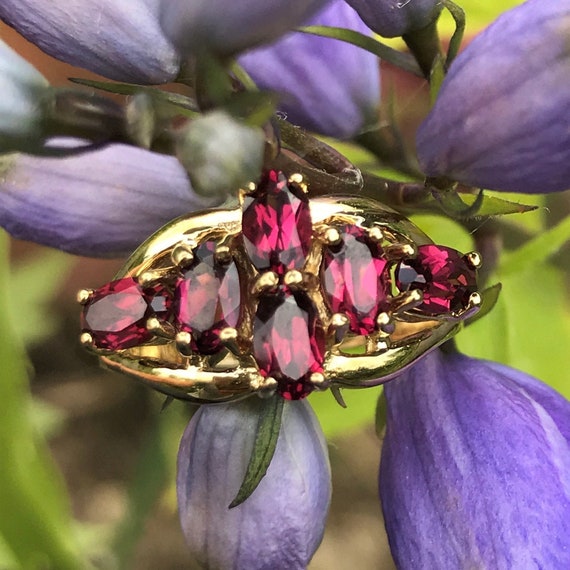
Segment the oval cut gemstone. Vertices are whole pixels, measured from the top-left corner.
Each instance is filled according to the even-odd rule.
[[[454,249],[430,244],[419,246],[417,257],[400,263],[396,273],[396,285],[400,291],[418,289],[422,291],[424,300],[422,304],[417,307],[420,311],[433,315],[462,311],[467,305],[470,295],[477,290],[476,271],[469,266],[460,252]]]
[[[255,192],[245,198],[243,206],[242,230],[246,251],[254,266],[259,270],[271,270],[280,275],[291,269],[301,270],[311,244],[312,228],[308,198],[297,184],[288,182],[287,178],[281,171],[271,170],[264,174]]]
[[[177,282],[174,295],[174,313],[175,323],[180,330],[190,332],[192,337],[191,349],[201,354],[213,354],[221,348],[219,333],[224,328],[237,326],[240,312],[241,294],[238,271],[234,260],[224,265],[215,260],[216,241],[206,241],[196,248],[194,261]]]
[[[145,342],[153,336],[146,328],[147,319],[155,316],[167,319],[171,304],[171,297],[167,290],[161,287],[147,288],[143,289],[134,278],[124,278],[112,282],[95,291],[90,299],[83,308],[81,320],[83,332],[88,332],[92,337],[96,347],[115,351],[133,347]]]
[[[339,245],[325,248],[323,259],[324,286],[328,301],[334,313],[343,313],[348,317],[350,331],[360,335],[367,335],[374,331],[376,324],[376,318],[386,300],[387,290],[387,280],[385,273],[387,263],[380,246],[371,240],[364,229],[353,225],[347,225],[338,229],[342,239]]]
[[[306,397],[314,388],[310,381],[311,374],[322,371],[323,356],[325,351],[324,333],[317,323],[316,311],[310,299],[303,293],[292,293],[282,290],[274,295],[265,295],[260,298],[253,326],[253,352],[263,377],[272,376],[278,383],[277,391],[287,400],[296,400]]]

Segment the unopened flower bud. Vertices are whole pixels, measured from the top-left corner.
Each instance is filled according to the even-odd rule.
[[[423,28],[436,20],[443,6],[443,2],[439,0],[346,0],[350,5],[357,11],[364,22],[374,31],[383,37],[398,37]]]
[[[42,114],[41,101],[49,86],[47,80],[30,64],[0,40],[0,151],[21,150],[37,146],[37,138],[41,137],[42,124]]]
[[[557,0],[531,0],[504,14],[470,43],[452,64],[433,109],[418,131],[416,144],[420,163],[427,176],[444,176],[472,186],[498,190],[536,193],[560,191],[570,187],[570,42],[570,3]]]
[[[196,192],[205,196],[227,197],[235,194],[236,189],[250,181],[258,179],[263,163],[265,138],[261,129],[250,127],[234,119],[225,112],[215,111],[191,121],[179,134],[177,141],[177,156],[188,172],[192,185]]]

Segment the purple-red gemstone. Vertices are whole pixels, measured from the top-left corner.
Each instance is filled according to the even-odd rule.
[[[348,225],[338,229],[342,240],[338,246],[326,247],[323,258],[324,288],[333,313],[343,313],[348,317],[350,331],[360,335],[367,335],[375,330],[377,316],[386,300],[387,290],[387,278],[385,272],[387,262],[383,255],[381,247],[370,239],[365,230],[357,226]]]
[[[146,326],[147,319],[155,316],[167,318],[170,308],[171,301],[169,293],[163,287],[142,288],[134,278],[124,278],[112,282],[95,291],[88,303],[84,306],[81,321],[83,332],[88,332],[92,337],[96,347],[115,351],[132,347],[143,343],[151,338],[152,334],[147,331]]]
[[[311,244],[312,226],[308,199],[300,187],[294,183],[290,183],[281,171],[271,170],[264,174],[255,192],[245,198],[243,206],[242,227],[245,248],[254,266],[259,270],[272,270],[280,275],[291,269],[301,270]]]
[[[260,298],[253,326],[253,353],[263,376],[272,376],[278,383],[277,391],[287,400],[297,400],[305,397],[315,388],[310,381],[311,374],[322,371],[323,356],[325,351],[324,333],[318,325],[315,308],[305,293],[291,293],[283,290],[274,295],[265,295]]]
[[[402,291],[417,289],[421,290],[423,294],[423,302],[417,309],[423,312],[433,315],[462,311],[467,305],[470,295],[477,290],[476,271],[468,265],[462,254],[453,249],[435,245],[419,245],[417,257],[400,263],[396,273],[396,286]]]
[[[179,329],[191,333],[192,339],[191,350],[203,354],[213,354],[221,348],[219,333],[224,328],[237,326],[240,312],[241,294],[238,271],[235,263],[231,261],[225,265],[215,260],[216,242],[207,240],[194,251],[195,259],[191,266],[184,272],[183,276],[177,283],[174,295],[174,310],[175,322]]]

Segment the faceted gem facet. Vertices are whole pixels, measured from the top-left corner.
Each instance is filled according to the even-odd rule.
[[[259,270],[271,270],[281,275],[290,269],[301,269],[311,244],[312,228],[308,198],[297,184],[287,182],[286,176],[280,171],[270,170],[264,174],[255,192],[245,198],[243,206],[242,227],[245,248],[254,266]]]
[[[468,265],[461,253],[453,249],[435,245],[423,245],[418,248],[417,257],[400,263],[396,273],[396,286],[402,291],[417,289],[422,291],[424,300],[417,310],[434,315],[460,311],[466,307],[471,294],[477,290],[476,271]]]
[[[343,241],[337,246],[326,247],[323,258],[324,288],[333,313],[344,313],[349,319],[349,327],[352,332],[361,335],[367,335],[374,331],[377,316],[386,298],[387,287],[385,273],[387,262],[383,255],[381,247],[370,239],[364,229],[357,226],[348,225],[338,229]]]
[[[171,300],[168,291],[161,287],[143,289],[134,278],[124,278],[112,282],[95,291],[83,309],[81,321],[83,332],[88,332],[92,337],[96,347],[115,351],[132,347],[140,344],[150,339],[153,335],[145,329],[147,319],[154,316],[166,318],[170,310]]]
[[[225,327],[237,327],[240,311],[241,295],[238,271],[235,263],[231,261],[226,264],[219,263],[214,256],[216,245],[215,241],[205,241],[194,251],[195,260],[177,283],[174,295],[174,308],[175,322],[179,329],[191,333],[192,339],[191,350],[203,354],[212,354],[221,348],[219,333]]]
[[[278,383],[277,391],[287,400],[296,400],[306,397],[314,388],[310,381],[311,373],[322,372],[323,357],[325,350],[324,334],[322,328],[318,326],[315,308],[305,293],[291,293],[283,290],[274,295],[265,295],[260,298],[253,326],[253,353],[263,376],[272,376]]]

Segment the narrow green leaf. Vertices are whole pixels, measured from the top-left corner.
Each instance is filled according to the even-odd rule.
[[[243,91],[232,95],[231,97],[223,107],[229,114],[236,118],[245,120],[246,124],[254,127],[258,126],[262,126],[274,115],[279,99],[278,93],[255,91]]]
[[[375,427],[376,433],[379,438],[383,438],[383,433],[386,426],[388,410],[387,409],[387,403],[384,391],[382,390],[378,397],[376,406],[375,417]]]
[[[449,192],[440,192],[437,199],[434,196],[434,201],[440,204],[446,213],[458,219],[467,219],[475,217],[483,217],[525,213],[537,209],[537,206],[523,204],[488,195],[483,192],[477,194],[473,194]]]
[[[442,2],[451,15],[455,23],[455,30],[450,40],[447,53],[446,66],[448,69],[450,65],[459,52],[465,29],[466,21],[464,10],[459,6],[450,0],[445,0]]]
[[[274,396],[264,401],[263,410],[258,423],[255,442],[245,476],[241,486],[235,498],[229,506],[230,509],[238,506],[244,502],[255,490],[265,475],[273,457],[280,432],[284,401],[282,397],[278,396]]]
[[[505,255],[501,264],[498,272],[501,277],[508,276],[516,273],[543,261],[560,250],[561,247],[570,240],[570,217],[567,217],[553,227],[544,231],[511,254]]]
[[[439,53],[434,60],[431,68],[429,86],[430,84],[430,100],[433,106],[436,100],[442,83],[445,77],[445,72],[444,59]]]
[[[377,56],[383,60],[410,73],[423,78],[424,76],[415,59],[410,55],[394,49],[374,38],[355,31],[343,28],[323,26],[308,26],[299,28],[298,27],[297,31],[314,35],[336,39],[346,42],[361,48]]]

